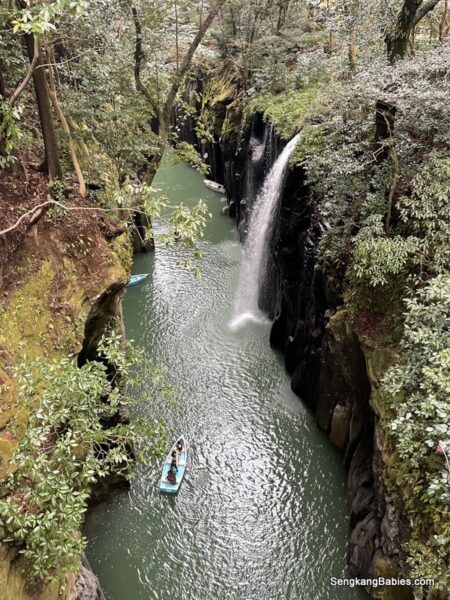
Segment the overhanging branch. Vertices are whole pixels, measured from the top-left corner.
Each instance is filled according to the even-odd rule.
[[[441,0],[428,0],[421,5],[417,11],[414,21],[414,26],[415,26],[430,12],[435,8],[440,1]]]

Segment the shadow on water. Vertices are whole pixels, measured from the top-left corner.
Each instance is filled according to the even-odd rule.
[[[167,365],[169,380],[177,386],[180,401],[175,404],[140,402],[135,408],[141,414],[164,419],[174,434],[186,433],[190,449],[187,473],[176,499],[158,494],[159,463],[138,469],[129,492],[118,492],[90,513],[84,530],[88,538],[87,554],[109,600],[361,600],[368,597],[360,590],[330,587],[330,576],[342,577],[346,572],[349,506],[346,491],[346,475],[339,456],[316,426],[310,413],[292,392],[280,358],[270,350],[268,342],[269,324],[250,322],[234,332],[229,325],[241,251],[231,220],[220,215],[221,196],[205,188],[199,175],[184,165],[162,168],[155,185],[175,201],[196,202],[200,197],[207,201],[214,216],[208,226],[203,244],[202,279],[177,267],[177,248],[158,247],[155,253],[136,257],[133,272],[152,272],[152,277],[127,292],[123,308],[128,337],[138,341],[157,362]]]

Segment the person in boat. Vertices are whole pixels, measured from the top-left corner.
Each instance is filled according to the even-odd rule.
[[[176,446],[178,453],[184,452],[183,451],[183,445],[181,441],[182,440],[179,440],[176,445]]]
[[[171,455],[171,460],[170,469],[173,469],[175,473],[177,472],[178,468],[178,455],[176,450],[174,450]]]
[[[167,482],[171,484],[175,484],[176,482],[176,466],[175,468],[172,464],[167,475]]]

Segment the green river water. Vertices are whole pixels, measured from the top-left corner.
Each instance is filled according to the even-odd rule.
[[[133,271],[152,273],[144,283],[128,290],[123,304],[127,336],[139,342],[159,364],[164,364],[180,398],[177,403],[139,404],[137,412],[164,419],[174,436],[184,432],[189,442],[190,454],[186,476],[177,498],[164,497],[158,492],[159,463],[140,470],[128,491],[119,491],[90,512],[84,529],[88,539],[87,556],[109,600],[367,600],[364,591],[330,586],[330,578],[346,574],[349,504],[346,491],[346,475],[339,455],[316,426],[313,417],[293,393],[281,359],[269,348],[269,323],[251,323],[237,332],[228,328],[241,253],[233,221],[220,214],[223,198],[203,185],[201,176],[185,165],[161,167],[155,183],[172,201],[192,204],[203,198],[209,205],[214,218],[208,224],[202,248],[201,280],[177,266],[179,255],[176,248],[159,247],[154,254],[136,256]]]

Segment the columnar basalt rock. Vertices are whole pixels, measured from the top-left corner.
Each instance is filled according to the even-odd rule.
[[[100,587],[98,579],[90,570],[83,566],[82,566],[77,576],[73,592],[75,595],[72,596],[71,600],[104,600],[104,596]]]
[[[265,282],[261,291],[259,304],[273,319],[270,337],[271,347],[284,353],[286,370],[292,375],[292,388],[316,415],[318,426],[326,432],[331,442],[342,451],[344,462],[349,471],[348,484],[351,501],[351,526],[349,556],[350,572],[357,577],[408,575],[401,548],[409,535],[409,526],[402,514],[402,509],[388,493],[386,487],[386,468],[383,457],[385,447],[380,381],[393,357],[389,349],[368,347],[354,330],[340,298],[333,291],[334,285],[317,267],[317,248],[324,226],[318,217],[314,198],[308,187],[303,169],[300,165],[290,170],[274,220],[269,243],[269,258]],[[256,115],[251,121],[234,156],[224,152],[226,186],[231,216],[236,218],[241,237],[245,239],[247,219],[258,189],[284,144],[269,123],[264,123],[260,115]],[[412,589],[387,588],[383,590],[371,590],[373,596],[382,600],[393,598],[413,599]],[[259,144],[258,161],[253,160],[254,148]]]

